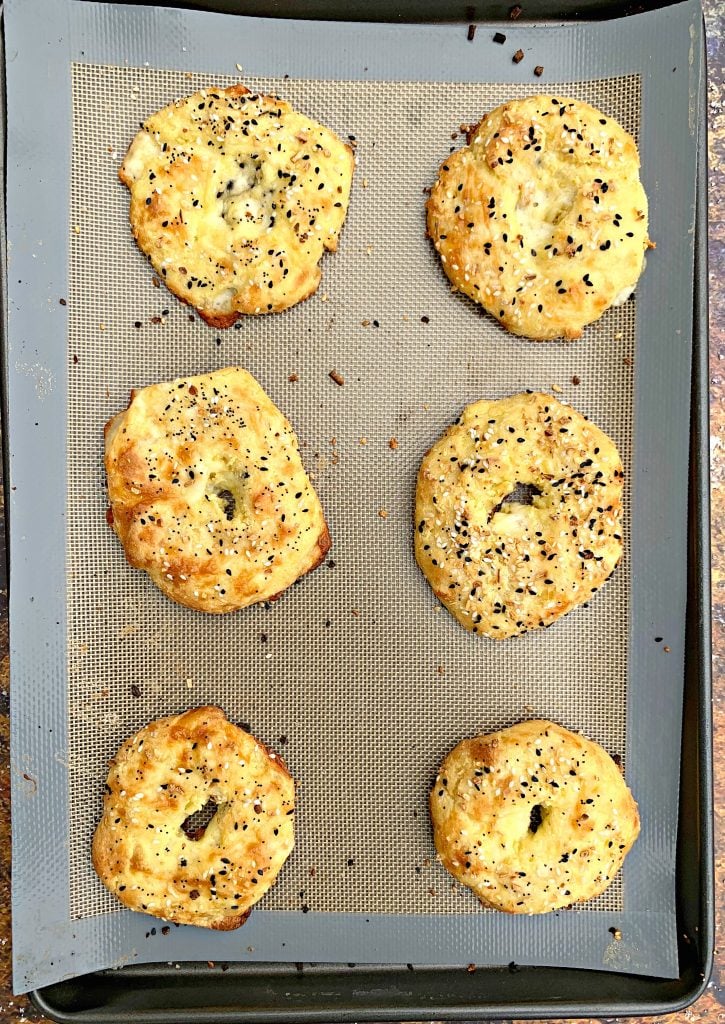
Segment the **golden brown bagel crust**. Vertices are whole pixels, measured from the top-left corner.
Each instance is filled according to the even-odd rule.
[[[639,816],[636,804],[614,761],[600,745],[549,721],[528,721],[490,735],[464,740],[444,759],[429,799],[436,847],[443,866],[460,882],[473,890],[483,904],[511,913],[542,913],[595,897],[607,889],[639,833]]]
[[[646,197],[639,179],[639,157],[634,140],[616,121],[583,102],[541,94],[503,104],[484,117],[468,136],[469,145],[445,158],[427,204],[427,226],[451,284],[480,304],[512,333],[536,340],[579,338],[583,327],[599,318],[608,307],[622,303],[632,292],[643,268],[644,251],[648,246]]]
[[[254,737],[227,721],[219,707],[203,707],[150,723],[124,743],[110,765],[102,818],[93,837],[92,862],[103,884],[127,907],[175,922],[222,930],[240,927],[252,907],[272,885],[294,846],[294,783],[280,758],[266,750]],[[203,808],[210,799],[219,807],[201,836],[190,838],[181,827],[186,818]]]
[[[548,625],[587,599],[602,585],[620,560],[622,549],[620,520],[623,474],[617,448],[608,436],[573,409],[542,393],[524,393],[493,401],[482,400],[469,406],[424,457],[418,476],[415,516],[415,554],[419,565],[438,598],[466,629],[498,640]],[[531,504],[504,501],[519,485],[536,488]]]
[[[319,262],[325,249],[334,251],[346,215],[354,163],[351,149],[330,130],[299,113],[281,99],[249,93],[246,87],[238,85],[225,89],[209,88],[169,105],[148,118],[132,142],[118,174],[131,193],[130,220],[135,239],[169,289],[178,297],[196,308],[206,323],[219,328],[230,327],[240,315],[283,311],[315,292],[321,277]]]
[[[301,576],[320,565],[331,544],[321,505],[302,465],[297,439],[290,424],[251,375],[241,368],[228,368],[205,375],[183,378],[133,391],[129,407],[107,423],[105,433],[105,462],[110,506],[109,521],[121,541],[130,564],[146,571],[157,586],[173,600],[202,612],[229,613],[257,602],[273,600]]]

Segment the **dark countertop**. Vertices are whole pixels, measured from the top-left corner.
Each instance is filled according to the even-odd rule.
[[[669,1018],[673,1022],[713,1024],[725,1023],[725,819],[725,693],[718,669],[725,656],[725,0],[703,0],[707,30],[708,72],[709,178],[709,224],[711,459],[712,532],[713,546],[713,647],[715,746],[716,940],[714,969],[711,982],[703,996],[690,1008]],[[9,672],[7,605],[6,589],[1,589],[0,598],[0,1022],[45,1021],[25,997],[13,997],[11,987],[10,886],[10,792],[8,694]]]

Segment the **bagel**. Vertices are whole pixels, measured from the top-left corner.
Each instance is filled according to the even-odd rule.
[[[510,332],[536,340],[580,338],[583,327],[598,319],[609,306],[621,304],[632,293],[642,270],[648,241],[647,200],[639,178],[639,157],[635,141],[615,120],[581,101],[539,95],[506,103],[485,116],[468,135],[468,146],[445,158],[427,204],[427,228],[452,286],[486,308]]]
[[[415,556],[437,597],[466,629],[498,640],[550,624],[587,599],[602,585],[620,560],[622,549],[620,524],[623,472],[616,445],[598,428],[573,409],[542,393],[524,393],[494,401],[483,400],[469,406],[423,458],[418,476],[415,511]]]
[[[281,759],[246,732],[230,723],[218,707],[203,707],[152,722],[126,741],[110,763],[102,816],[92,842],[92,863],[102,882],[126,907],[174,922],[229,931],[243,924],[251,909],[273,884],[294,846],[294,784]],[[181,827],[187,819],[211,801],[218,806],[207,826],[190,835]]]
[[[508,913],[539,914],[593,898],[607,889],[640,832],[638,808],[615,762],[600,745],[549,721],[527,721],[499,732],[462,741],[444,759],[429,798],[435,845],[441,862],[454,878],[474,891],[483,904]]]
[[[254,603],[273,600],[301,576],[321,563],[331,544],[321,505],[305,472],[293,428],[251,375],[240,368],[227,368],[209,374],[183,378],[133,391],[128,408],[110,420],[105,429],[105,463],[109,502],[108,521],[120,539],[130,564],[146,571],[157,586],[174,601],[202,612],[227,613]]]
[[[208,325],[223,329],[232,325],[240,315],[283,311],[315,292],[321,277],[319,262],[325,249],[334,251],[346,215],[354,162],[352,151],[333,132],[296,111],[282,99],[250,93],[242,84],[225,89],[208,88],[167,106],[147,119],[130,145],[118,175],[131,192],[130,221],[135,240],[172,293],[195,308]]]

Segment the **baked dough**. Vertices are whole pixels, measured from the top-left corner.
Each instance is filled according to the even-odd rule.
[[[325,249],[335,251],[347,208],[354,162],[351,149],[330,130],[299,113],[281,99],[251,93],[242,84],[226,89],[209,88],[169,105],[148,118],[132,142],[118,174],[131,193],[130,220],[135,239],[169,289],[178,297],[196,308],[206,323],[218,328],[230,327],[241,314],[258,314],[285,310],[315,292],[321,277],[319,262]]]
[[[250,374],[239,368],[227,368],[209,374],[183,378],[133,391],[128,408],[110,420],[105,429],[105,462],[110,506],[107,519],[122,542],[129,563],[146,571],[157,586],[173,600],[202,612],[230,612],[254,603],[273,600],[301,576],[320,565],[331,544],[321,505],[305,472],[292,427]]]
[[[583,327],[599,318],[608,307],[623,303],[634,289],[643,267],[644,251],[649,246],[647,230],[648,203],[639,178],[639,157],[634,140],[615,120],[581,101],[539,95],[506,103],[489,113],[468,135],[468,146],[450,155],[442,165],[427,204],[427,228],[452,286],[483,306],[511,332],[536,340],[579,338]]]
[[[526,393],[495,401],[482,400],[468,407],[423,458],[417,481],[415,547],[417,561],[439,599],[466,629],[498,640],[549,624],[587,599],[602,585],[619,561],[622,550],[620,521],[623,473],[615,443],[579,413],[544,393]]]
[[[221,930],[235,929],[245,922],[249,912],[273,884],[294,846],[294,783],[280,758],[243,730],[230,723],[218,707],[203,707],[152,722],[123,744],[110,765],[102,818],[94,835],[91,860],[102,882],[126,907],[171,921]],[[190,836],[181,827],[185,820],[211,801],[219,805],[206,828]]]
[[[459,881],[473,890],[483,904],[511,913],[540,914],[594,897],[607,889],[639,833],[638,808],[614,761],[600,745],[549,721],[528,721],[490,735],[464,740],[444,759],[429,799],[435,843],[442,865]]]

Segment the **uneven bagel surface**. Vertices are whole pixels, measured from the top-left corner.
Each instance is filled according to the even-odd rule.
[[[92,850],[93,866],[105,886],[128,908],[175,922],[228,931],[243,924],[251,908],[273,884],[294,846],[294,783],[281,760],[250,735],[229,722],[218,707],[203,707],[150,723],[124,743],[110,764],[102,817],[94,836]],[[202,835],[189,836],[181,827],[187,818],[203,808],[211,799],[218,807]]]
[[[509,913],[539,914],[598,896],[609,886],[637,837],[640,826],[637,806],[615,762],[600,745],[549,721],[527,721],[493,734],[463,740],[444,759],[429,798],[436,850],[443,865],[457,880],[471,889],[484,904]]]
[[[273,600],[301,576],[318,566],[331,546],[322,508],[303,466],[296,436],[290,424],[251,375],[241,368],[226,368],[209,374],[183,378],[133,391],[128,408],[110,420],[105,429],[105,462],[109,503],[108,521],[120,539],[130,564],[146,571],[157,586],[174,601],[200,611],[216,613],[231,612],[258,602]]]
[[[427,204],[427,228],[452,286],[480,304],[512,333],[536,340],[579,338],[584,326],[598,319],[610,306],[622,304],[633,290],[642,270],[648,239],[648,204],[639,176],[639,157],[635,141],[615,120],[583,102],[543,94],[506,103],[487,114],[468,136],[468,146],[445,158]]]
[[[622,543],[620,524],[623,472],[615,442],[579,413],[544,393],[521,393],[501,400],[482,400],[469,406],[423,458],[418,476],[415,511],[415,556],[437,597],[466,629],[497,640],[549,625],[592,595],[610,575],[621,557]]]
[[[147,119],[131,144],[118,174],[131,193],[130,220],[135,240],[167,287],[180,299],[195,307],[206,323],[219,328],[230,327],[241,314],[260,314],[285,310],[315,292],[321,277],[319,262],[325,250],[335,251],[347,209],[354,163],[352,150],[330,130],[298,112],[282,99],[250,93],[246,87],[238,85],[225,89],[208,88],[165,107]]]

